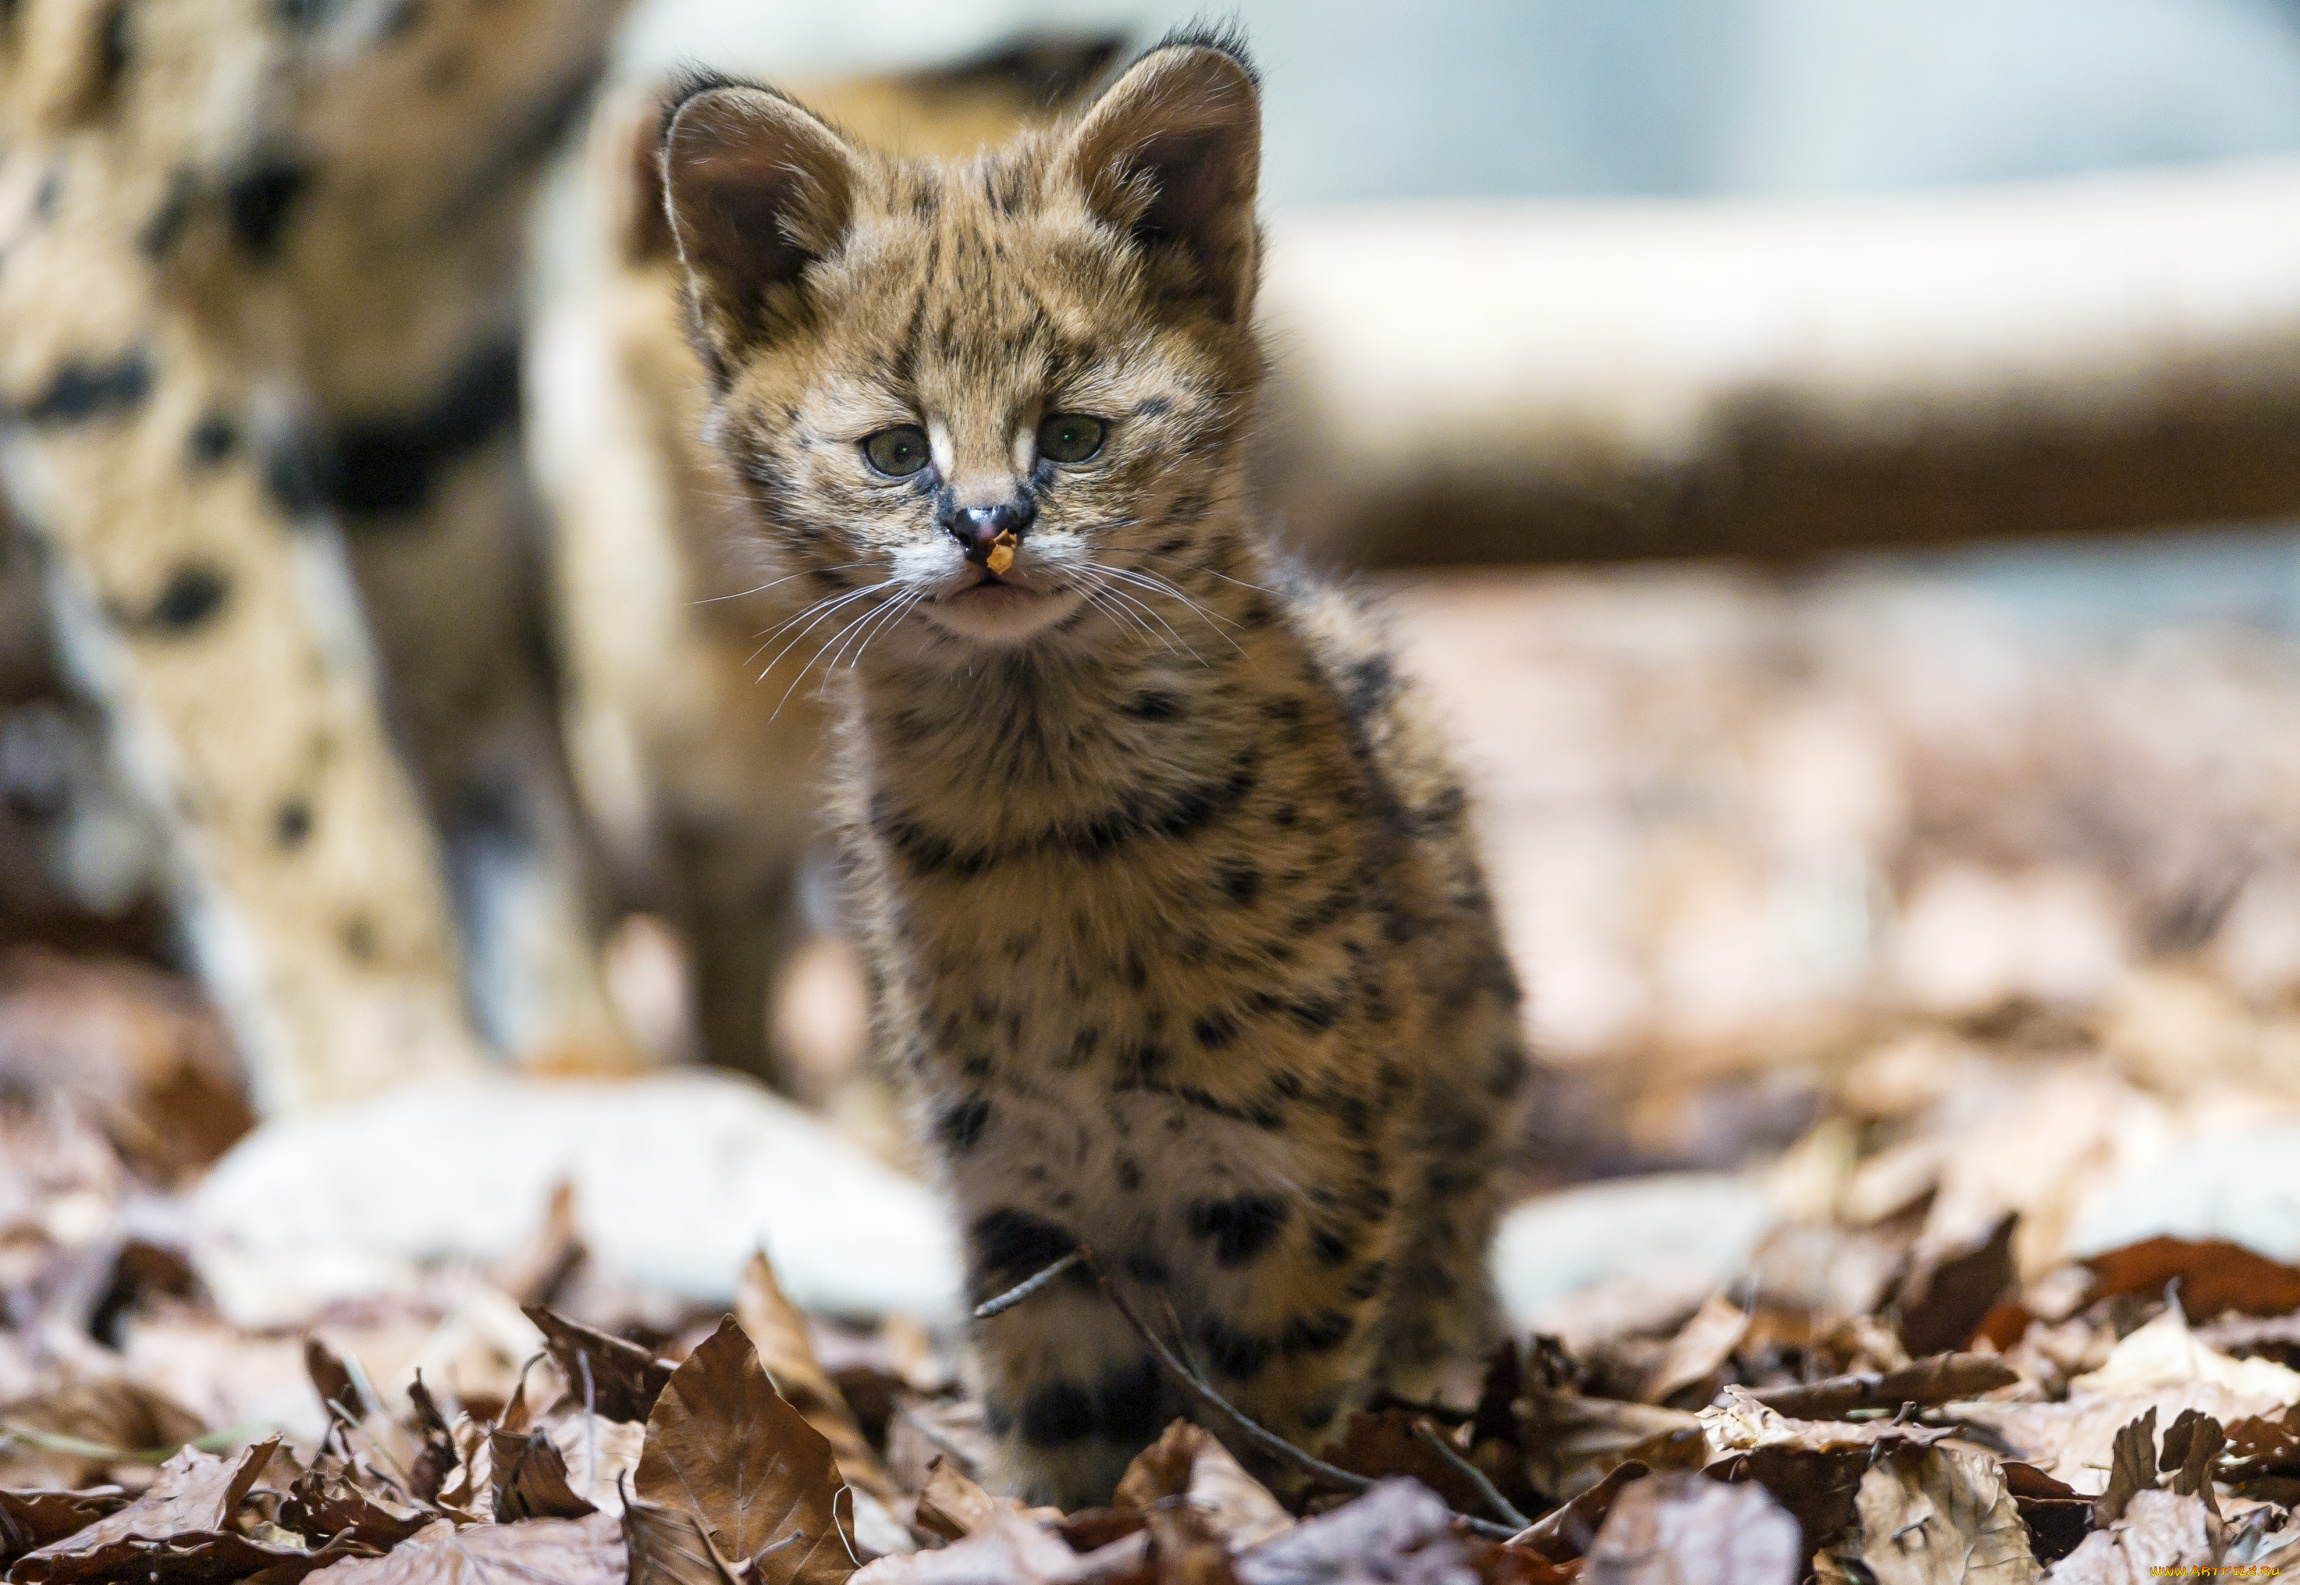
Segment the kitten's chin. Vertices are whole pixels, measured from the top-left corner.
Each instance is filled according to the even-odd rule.
[[[1009,583],[981,582],[922,602],[920,614],[951,635],[982,644],[1008,647],[1025,643],[1063,621],[1076,607],[1079,597],[1073,592],[1042,593]]]

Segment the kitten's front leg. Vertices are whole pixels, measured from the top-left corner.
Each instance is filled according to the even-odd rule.
[[[1083,1267],[1075,1267],[1052,1287],[1004,1313],[975,1323],[972,1339],[975,1386],[984,1401],[1001,1466],[987,1473],[989,1483],[1032,1503],[1051,1503],[1068,1510],[1105,1504],[1133,1457],[1188,1405],[1167,1386],[1149,1353]]]

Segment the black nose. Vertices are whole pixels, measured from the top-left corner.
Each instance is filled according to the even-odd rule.
[[[942,516],[942,526],[958,541],[968,560],[985,564],[995,541],[1008,534],[1019,540],[1035,521],[1035,503],[1024,497],[1017,497],[991,507],[952,508]]]

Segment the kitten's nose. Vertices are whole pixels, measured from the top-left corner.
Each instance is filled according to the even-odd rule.
[[[1017,496],[992,507],[955,507],[943,515],[942,526],[959,542],[967,560],[986,566],[994,543],[1009,533],[1018,541],[1035,521],[1035,503],[1026,497]]]

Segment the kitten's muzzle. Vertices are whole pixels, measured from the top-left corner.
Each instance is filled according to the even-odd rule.
[[[940,515],[941,526],[957,540],[967,560],[988,567],[995,548],[1003,541],[1008,553],[1035,521],[1035,503],[1020,496],[990,507],[952,507]]]

